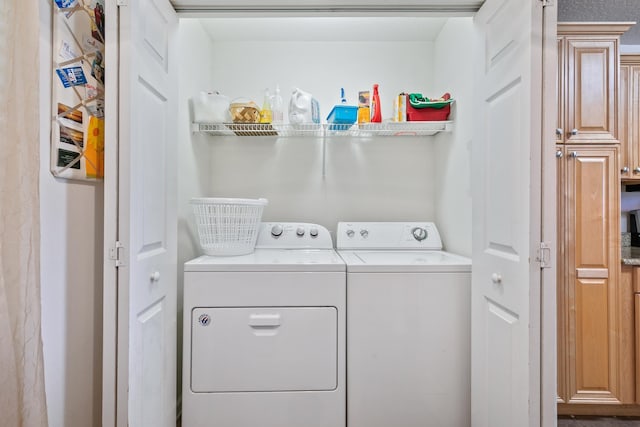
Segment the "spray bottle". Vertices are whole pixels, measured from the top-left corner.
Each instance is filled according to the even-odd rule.
[[[279,124],[283,123],[283,99],[280,93],[279,85],[276,85],[274,94],[272,97],[271,101],[272,119],[272,123]]]
[[[379,85],[374,83],[373,88],[373,93],[371,105],[372,110],[371,113],[371,123],[379,123],[382,121],[381,106],[379,93],[378,89]]]

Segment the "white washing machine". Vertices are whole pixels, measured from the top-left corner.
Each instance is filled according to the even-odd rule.
[[[337,248],[347,267],[347,426],[352,427],[387,427],[391,426],[414,427],[470,427],[470,305],[471,259],[442,251],[442,243],[435,224],[427,222],[395,223],[362,223],[339,223],[337,231]]]
[[[318,225],[302,223],[262,223],[255,252],[249,255],[226,257],[203,256],[184,264],[184,304],[182,426],[187,427],[344,427],[346,422],[345,353],[346,313],[345,264],[334,250],[328,229]]]

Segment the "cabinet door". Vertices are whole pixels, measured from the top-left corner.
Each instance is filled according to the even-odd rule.
[[[566,96],[565,92],[566,84],[566,75],[565,68],[566,61],[565,57],[566,53],[565,46],[565,40],[563,37],[559,37],[557,41],[558,65],[556,83],[558,98],[557,115],[556,138],[556,144],[563,144],[565,138],[564,136],[566,131],[565,126],[565,104]]]
[[[565,221],[566,223],[565,209],[566,167],[565,148],[561,145],[556,145],[557,170],[557,264],[557,337],[557,385],[558,403],[567,403],[567,385],[566,381],[567,363],[567,348],[568,344],[566,331],[568,310],[567,309],[567,285],[565,264],[566,256]]]
[[[628,140],[628,145],[632,154],[630,166],[632,177],[636,179],[640,179],[640,63],[637,64],[631,67],[629,71],[628,108],[630,112],[628,116],[628,123],[627,121],[628,130],[626,133]],[[636,56],[639,62],[640,56]]]
[[[566,126],[564,130],[567,143],[585,143],[596,142],[600,143],[617,142],[617,77],[618,69],[617,38],[595,38],[591,39],[567,37],[566,41],[567,79]]]
[[[630,107],[631,107],[629,94],[630,88],[631,66],[626,64],[621,64],[620,68],[619,93],[619,130],[620,152],[619,156],[620,160],[620,171],[622,180],[628,180],[634,177],[633,169],[634,163],[632,141],[629,137],[630,131],[630,123],[629,121],[631,113]]]
[[[577,146],[569,148],[566,165],[567,175],[567,197],[566,201],[567,231],[566,251],[567,255],[568,315],[569,356],[568,363],[569,403],[620,403],[619,338],[617,333],[619,324],[617,311],[618,279],[620,266],[619,253],[619,218],[620,214],[618,170],[618,150],[616,146]]]

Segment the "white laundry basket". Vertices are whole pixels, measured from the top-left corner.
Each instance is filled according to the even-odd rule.
[[[200,243],[205,254],[219,256],[241,255],[250,253],[254,251],[263,210],[268,203],[266,199],[207,198],[206,198],[193,198],[190,202],[193,207]]]

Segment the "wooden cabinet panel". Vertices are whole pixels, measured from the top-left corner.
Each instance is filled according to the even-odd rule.
[[[568,403],[621,403],[620,394],[619,337],[617,333],[619,324],[618,309],[619,241],[619,220],[618,151],[616,146],[576,146],[567,148],[566,165],[566,192],[568,196],[565,200],[566,230],[566,283],[567,289],[564,307],[567,311],[568,358]]]
[[[636,398],[636,403],[640,405],[640,357],[637,356],[640,355],[640,294],[635,293],[634,297],[635,317],[635,352],[636,356],[635,363],[635,378],[636,382],[635,386]]]
[[[617,143],[619,130],[618,78],[620,61],[619,46],[620,36],[636,23],[630,22],[560,22],[557,27],[558,41],[558,127],[559,133],[556,137],[556,143],[595,144]]]
[[[565,66],[565,59],[564,38],[560,37],[557,41],[558,59],[558,67],[557,71],[556,82],[558,97],[557,115],[556,138],[556,144],[564,144],[564,136],[566,131],[565,126],[565,83],[566,79]]]
[[[566,42],[567,56],[567,78],[566,103],[567,115],[565,135],[567,143],[583,143],[592,141],[605,142],[617,142],[618,119],[617,115],[618,103],[617,94],[618,56],[617,51],[618,47],[617,40],[572,38],[568,37]]]
[[[627,64],[621,63],[619,77],[619,133],[618,135],[620,143],[620,169],[621,179],[625,180],[633,177],[633,152],[629,135],[629,119],[630,115],[629,90],[629,79],[631,71],[631,67]]]
[[[640,273],[640,268],[634,268],[630,266],[622,266],[620,275],[618,301],[619,332],[620,344],[620,400],[625,404],[634,404],[636,400],[635,361],[635,326],[634,276]]]
[[[557,256],[557,308],[557,345],[558,349],[557,364],[557,391],[558,395],[557,399],[558,403],[567,403],[568,399],[566,372],[568,371],[567,360],[567,351],[568,346],[567,335],[568,314],[567,305],[568,298],[567,294],[568,290],[568,286],[563,286],[566,282],[566,272],[564,265],[566,245],[565,232],[565,196],[564,185],[566,182],[565,170],[566,160],[566,152],[563,146],[557,144],[556,148],[557,168],[557,182],[559,186],[557,193]]]
[[[619,137],[621,145],[620,150],[621,179],[624,181],[640,181],[640,55],[621,55],[620,75],[619,112]]]
[[[640,55],[636,55],[634,60],[635,64],[631,67],[629,77],[629,106],[631,112],[629,115],[629,130],[627,134],[629,139],[629,143],[632,147],[633,170],[634,176],[640,180]]]

